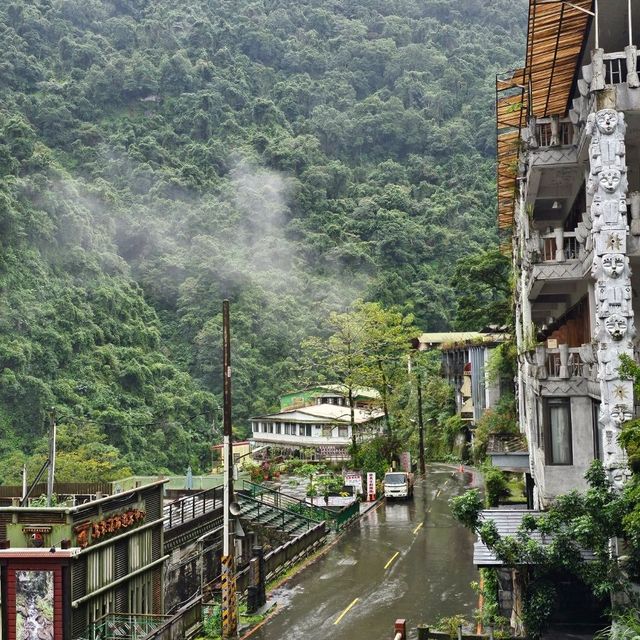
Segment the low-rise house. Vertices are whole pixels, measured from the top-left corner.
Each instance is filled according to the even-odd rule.
[[[354,403],[353,409],[349,404],[348,391],[343,385],[325,385],[286,394],[281,398],[281,410],[277,413],[251,418],[252,438],[254,445],[261,446],[268,445],[293,454],[302,454],[304,450],[312,450],[315,458],[340,460],[348,458],[348,449],[352,442],[372,437],[382,431],[383,411],[374,405],[379,398],[376,391],[369,389],[357,389],[352,392]]]

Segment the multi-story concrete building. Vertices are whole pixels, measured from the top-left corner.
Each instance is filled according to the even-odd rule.
[[[526,66],[497,79],[499,225],[511,232],[516,286],[516,334],[519,356],[518,397],[521,428],[528,440],[533,505],[543,507],[558,494],[587,487],[583,476],[593,459],[601,458],[614,484],[623,482],[627,474],[625,457],[617,439],[622,424],[634,415],[633,384],[619,376],[620,356],[633,358],[637,347],[634,315],[640,270],[640,81],[638,77],[636,43],[640,42],[640,5],[624,0],[591,1],[543,2],[530,0]]]
[[[340,460],[348,458],[348,449],[354,439],[359,440],[365,439],[379,433],[382,428],[383,411],[375,406],[379,403],[379,394],[373,389],[352,389],[353,409],[350,405],[348,390],[342,385],[322,385],[315,387],[286,394],[281,398],[281,410],[277,413],[251,418],[252,440],[256,446],[271,446],[280,450],[300,453],[304,450],[313,450],[315,458]]]
[[[416,339],[416,346],[419,350],[440,349],[442,359],[442,375],[455,389],[456,411],[472,428],[487,409],[495,406],[504,391],[512,391],[512,381],[508,381],[508,389],[505,381],[498,378],[492,378],[489,373],[489,361],[494,349],[510,337],[503,331],[489,328],[480,332],[458,332],[424,333]]]

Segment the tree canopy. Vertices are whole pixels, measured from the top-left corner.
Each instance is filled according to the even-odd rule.
[[[46,412],[53,406],[61,424],[84,429],[96,447],[103,435],[134,472],[199,470],[207,462],[212,420],[218,420],[221,385],[221,299],[232,301],[235,422],[243,428],[249,415],[267,412],[294,379],[296,355],[303,337],[320,333],[323,319],[360,298],[413,313],[421,329],[447,329],[454,316],[457,294],[451,284],[456,262],[496,243],[495,212],[493,86],[496,71],[513,67],[524,45],[525,1],[349,0],[345,2],[246,0],[64,0],[7,0],[0,5],[0,451],[35,455],[46,432]]]

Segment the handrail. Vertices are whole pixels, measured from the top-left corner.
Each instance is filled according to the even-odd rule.
[[[257,494],[258,490],[262,493],[269,493],[276,494],[279,499],[286,498],[282,502],[290,505],[290,509],[285,509],[290,513],[301,516],[316,522],[323,521],[330,521],[336,530],[340,529],[343,525],[354,517],[359,511],[359,504],[356,500],[353,504],[336,511],[319,505],[310,504],[305,501],[253,482],[245,480],[243,480],[243,487],[248,485],[253,497]],[[296,508],[303,510],[303,513],[296,511]],[[304,515],[304,512],[311,515]]]
[[[314,526],[318,524],[318,521],[298,513],[272,505],[252,497],[244,493],[238,493],[244,500],[248,500],[258,505],[258,512],[257,516],[259,519],[261,510],[263,507],[268,511],[274,511],[280,512],[282,519],[282,523],[283,529],[285,524],[285,516],[293,516],[307,522],[307,527],[308,529],[311,522]]]
[[[222,506],[223,502],[223,486],[217,486],[181,498],[170,503],[163,508],[163,514],[165,518],[165,529],[169,529],[199,517]]]
[[[251,481],[243,480],[243,489],[248,485],[254,498],[258,493],[272,495],[276,499],[284,504],[296,504],[315,512],[323,514],[322,520],[333,519],[334,512],[319,505],[311,505],[304,500],[290,495]]]

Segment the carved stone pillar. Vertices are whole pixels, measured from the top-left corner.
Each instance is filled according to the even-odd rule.
[[[537,368],[536,375],[537,379],[542,380],[547,378],[547,374],[546,357],[547,356],[546,347],[543,345],[538,345],[535,349],[536,364]]]
[[[618,442],[618,436],[624,423],[633,417],[633,388],[630,381],[621,379],[618,369],[623,354],[633,358],[632,339],[635,333],[634,316],[631,301],[631,288],[629,264],[627,255],[627,225],[622,210],[628,188],[624,139],[626,126],[623,113],[607,108],[589,116],[588,130],[592,137],[589,148],[591,183],[594,194],[590,209],[594,252],[592,275],[596,281],[596,311],[594,321],[598,346],[598,376],[601,394],[600,421],[602,432],[604,465],[614,486],[619,488],[626,477],[627,462],[624,451]],[[594,84],[596,78],[594,53]]]
[[[559,344],[559,355],[560,359],[559,376],[561,378],[566,379],[570,377],[569,364],[569,348],[568,344]]]
[[[565,262],[564,245],[564,230],[561,226],[556,228],[554,228],[554,232],[556,248],[555,259],[558,262]]]
[[[538,148],[539,144],[538,137],[537,138],[538,133],[537,128],[537,119],[533,116],[529,118],[529,136],[528,143],[529,147],[533,149]]]
[[[559,116],[553,115],[550,120],[551,135],[550,142],[550,146],[560,146],[560,127]]]
[[[600,48],[592,50],[592,79],[590,83],[590,87],[591,91],[597,91],[605,88],[605,73],[604,54],[604,50]]]
[[[634,45],[629,45],[625,47],[627,67],[627,78],[626,80],[629,88],[636,88],[640,87],[640,79],[637,70],[637,47]]]

